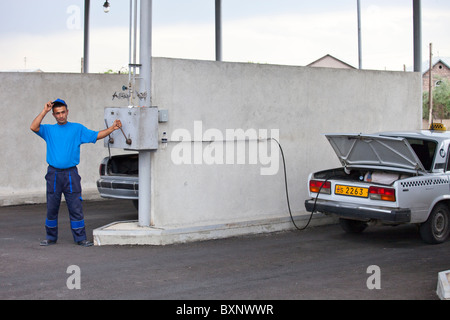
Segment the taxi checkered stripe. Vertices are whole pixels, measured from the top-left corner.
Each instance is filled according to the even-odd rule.
[[[413,181],[401,182],[401,186],[404,187],[419,187],[424,186],[435,185],[448,184],[449,182],[449,180],[440,178],[441,179],[435,179],[417,180]]]

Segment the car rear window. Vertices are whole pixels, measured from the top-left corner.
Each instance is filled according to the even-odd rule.
[[[421,162],[426,171],[431,171],[433,161],[437,147],[437,143],[434,141],[425,140],[408,138],[407,140],[411,146]]]

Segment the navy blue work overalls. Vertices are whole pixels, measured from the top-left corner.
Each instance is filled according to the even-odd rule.
[[[82,207],[81,186],[81,178],[78,173],[77,167],[74,167],[66,169],[57,169],[49,165],[45,178],[47,183],[47,216],[45,226],[46,226],[47,238],[49,240],[56,241],[58,237],[58,214],[60,206],[62,193],[64,195],[69,212],[70,222],[73,237],[75,242],[86,240],[86,235],[84,219]]]

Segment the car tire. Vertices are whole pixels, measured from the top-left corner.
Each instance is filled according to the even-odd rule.
[[[440,203],[435,206],[429,216],[426,222],[422,223],[419,228],[420,235],[423,241],[430,244],[439,244],[444,242],[448,238],[450,230],[449,222],[450,216],[450,211],[447,205]]]
[[[339,223],[343,230],[348,233],[362,233],[367,227],[368,226],[366,222],[362,221],[339,218]]]

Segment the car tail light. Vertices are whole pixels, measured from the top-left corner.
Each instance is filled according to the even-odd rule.
[[[101,176],[106,175],[106,165],[102,163],[101,165],[100,163],[99,170],[99,175]]]
[[[395,189],[391,188],[379,187],[371,186],[369,189],[369,195],[370,199],[376,200],[391,201],[393,202],[396,201],[395,193]]]
[[[327,181],[327,182],[316,180],[310,180],[309,186],[310,192],[317,193],[331,194],[331,183]]]

